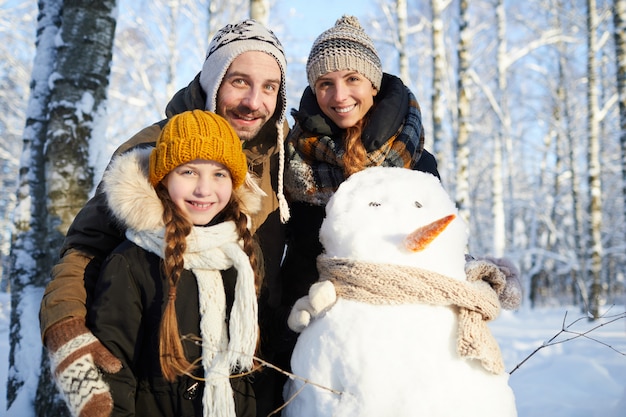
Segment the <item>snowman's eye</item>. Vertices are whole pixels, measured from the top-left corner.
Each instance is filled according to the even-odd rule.
[[[417,201],[414,202],[414,203],[417,208],[421,208],[423,207],[422,204]]]
[[[370,202],[369,205],[371,207],[377,207],[381,205],[380,203],[376,202]]]

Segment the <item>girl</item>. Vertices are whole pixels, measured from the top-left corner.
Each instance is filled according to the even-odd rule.
[[[260,208],[261,192],[247,176],[247,164],[240,140],[226,120],[215,114],[200,110],[193,110],[172,117],[165,126],[153,150],[135,150],[118,157],[108,169],[103,180],[108,203],[113,214],[127,229],[126,239],[105,261],[95,288],[95,298],[90,305],[88,324],[97,338],[122,361],[123,367],[118,373],[105,375],[113,400],[113,416],[239,416],[254,417],[256,413],[254,396],[249,381],[242,373],[251,370],[258,336],[256,297],[259,283],[255,282],[257,257],[248,227],[248,215]]]

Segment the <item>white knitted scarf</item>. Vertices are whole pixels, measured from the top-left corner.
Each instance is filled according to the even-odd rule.
[[[235,224],[229,221],[208,227],[193,227],[191,233],[187,237],[187,249],[184,255],[185,268],[191,270],[195,275],[199,289],[200,325],[202,344],[202,365],[204,370],[205,384],[203,399],[203,416],[208,417],[235,417],[235,408],[232,388],[229,379],[232,371],[251,369],[258,335],[257,318],[257,304],[253,273],[248,257],[240,246]],[[139,246],[163,258],[164,240],[164,228],[156,232],[142,231],[138,232],[129,229],[126,234],[127,238]],[[226,303],[223,283],[220,271],[233,267],[237,270],[234,302],[230,314],[229,329],[226,325]]]

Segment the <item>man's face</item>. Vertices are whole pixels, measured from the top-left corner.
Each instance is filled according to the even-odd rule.
[[[281,72],[277,61],[269,54],[258,51],[248,51],[240,55],[232,62],[225,75],[217,94],[216,113],[224,117],[231,125],[242,140],[251,140],[257,135],[263,126],[272,116],[276,108],[281,80]]]

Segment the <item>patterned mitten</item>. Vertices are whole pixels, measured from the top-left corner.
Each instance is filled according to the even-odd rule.
[[[291,330],[300,333],[309,324],[311,319],[315,319],[335,304],[337,296],[334,285],[329,281],[321,281],[313,284],[309,290],[309,295],[301,298],[295,303],[288,318],[288,324]]]
[[[60,322],[50,327],[46,333],[45,343],[49,353],[51,368],[56,383],[73,417],[109,417],[113,409],[113,401],[108,386],[103,379],[100,369],[108,373],[117,373],[123,365],[86,327],[84,318],[72,318]]]
[[[483,257],[474,259],[467,254],[466,259],[465,271],[468,275],[473,274],[478,274],[482,275],[481,279],[491,284],[498,295],[500,303],[502,308],[508,310],[515,310],[521,305],[522,299],[522,288],[519,276],[519,271],[513,263],[506,258]]]

